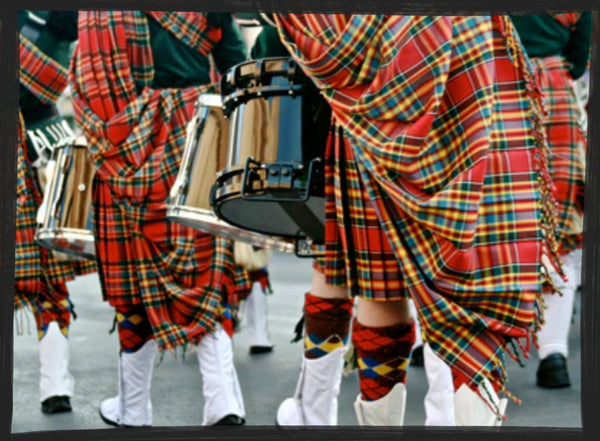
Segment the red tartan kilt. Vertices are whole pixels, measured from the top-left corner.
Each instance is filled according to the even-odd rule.
[[[142,222],[136,222],[122,210],[126,204],[119,204],[114,198],[109,186],[97,178],[94,185],[95,230],[96,248],[104,298],[113,306],[126,306],[142,304],[143,279],[138,266],[142,261],[161,269],[179,285],[191,287],[206,285],[209,272],[210,259],[214,251],[212,236],[198,232],[168,221],[165,216],[159,217],[155,211],[152,219],[146,219]],[[193,258],[191,262],[180,258],[174,250],[179,243],[186,251]]]
[[[326,209],[325,240],[325,255],[315,260],[314,268],[324,273],[328,284],[336,286],[347,287],[352,295],[357,295],[367,300],[394,301],[407,299],[408,293],[398,262],[365,189],[361,182],[351,146],[334,126],[330,135],[326,152],[325,181]],[[345,176],[343,185],[340,176]]]
[[[535,59],[544,97],[544,104],[546,111],[545,124],[548,142],[552,153],[549,166],[549,170],[555,186],[555,197],[558,203],[559,223],[563,235],[561,246],[563,252],[567,252],[581,245],[585,175],[585,159],[586,139],[579,122],[579,112],[566,61],[561,57],[549,57],[541,59]]]
[[[167,220],[166,209],[155,208],[148,210],[150,214],[142,221],[134,221],[123,211],[127,204],[120,204],[115,200],[108,185],[97,179],[94,185],[94,198],[96,218],[95,233],[99,271],[104,299],[112,306],[119,307],[143,304],[157,339],[167,345],[197,342],[215,322],[221,322],[226,329],[231,330],[235,325],[236,317],[235,312],[240,300],[244,299],[250,291],[250,281],[247,272],[234,265],[232,243]],[[165,335],[177,332],[177,343]]]

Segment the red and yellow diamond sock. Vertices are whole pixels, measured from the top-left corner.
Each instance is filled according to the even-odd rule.
[[[304,311],[305,329],[305,336],[304,341],[305,353],[305,357],[309,359],[314,359],[324,356],[338,348],[345,346],[348,341],[350,322],[352,315],[352,311],[353,303],[351,299],[328,299],[314,296],[307,292],[305,299]]]
[[[120,306],[116,307],[116,319],[118,326],[118,332],[121,352],[130,353],[135,352],[143,346],[146,342],[152,338],[152,330],[143,305],[134,305],[132,306]]]
[[[354,318],[352,330],[352,341],[355,348],[359,372],[360,388],[363,400],[373,401],[384,397],[398,383],[406,383],[406,372],[409,365],[411,350],[416,338],[414,321],[409,324],[401,324],[385,327],[368,327],[361,324]]]
[[[62,334],[67,338],[71,317],[72,305],[68,297],[68,292],[65,284],[54,286],[54,294],[47,292],[40,295],[41,299],[35,303],[34,316],[38,333],[38,341],[44,337],[51,322],[56,321]]]

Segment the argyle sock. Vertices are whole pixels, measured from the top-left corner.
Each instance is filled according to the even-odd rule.
[[[136,352],[139,349],[152,337],[152,330],[143,305],[134,305],[132,306],[120,306],[116,307],[116,319],[118,326],[118,332],[121,352],[130,353]]]
[[[359,372],[360,388],[363,400],[372,401],[384,397],[397,383],[406,383],[406,372],[409,365],[411,350],[415,340],[415,326],[414,321],[409,324],[401,324],[384,327],[366,327],[354,319],[352,327],[352,341],[355,348]]]
[[[319,358],[329,353],[338,348],[345,346],[348,341],[350,321],[352,316],[352,311],[353,303],[351,299],[329,299],[317,297],[307,293],[305,297],[304,313],[305,317],[305,336],[304,341],[305,353],[305,357],[309,359]]]
[[[49,294],[43,295],[41,301],[36,302],[34,312],[34,316],[38,333],[38,340],[41,340],[46,334],[48,326],[52,321],[56,321],[62,334],[68,338],[68,331],[70,323],[71,313],[72,306],[68,298],[68,292],[65,285],[59,285],[54,287],[54,294]]]

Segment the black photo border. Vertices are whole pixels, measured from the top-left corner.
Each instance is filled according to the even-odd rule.
[[[71,440],[194,440],[198,439],[295,440],[415,440],[422,441],[437,439],[452,441],[511,439],[545,440],[597,439],[600,432],[600,404],[599,327],[596,323],[600,318],[599,300],[594,297],[600,293],[600,89],[599,84],[600,4],[598,0],[390,0],[174,0],[45,0],[3,0],[0,5],[0,263],[0,284],[3,288],[0,298],[0,439],[20,441]],[[582,286],[585,293],[581,300],[581,374],[582,382],[581,403],[582,429],[540,427],[507,427],[478,429],[411,427],[393,429],[344,426],[327,428],[280,428],[269,426],[215,427],[164,427],[45,431],[41,432],[11,433],[13,360],[13,296],[14,276],[16,154],[18,95],[18,74],[17,13],[19,9],[45,10],[104,9],[131,9],[220,11],[241,12],[264,11],[291,12],[342,12],[450,15],[579,11],[594,10],[594,30],[592,47],[586,178]]]

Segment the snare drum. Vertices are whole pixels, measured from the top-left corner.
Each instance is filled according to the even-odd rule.
[[[201,94],[197,100],[195,114],[186,129],[186,140],[181,165],[170,193],[167,208],[167,218],[192,228],[215,235],[247,243],[259,247],[288,252],[294,252],[294,244],[288,240],[256,233],[236,227],[216,217],[210,205],[209,195],[217,173],[226,163],[229,124],[223,115],[221,104],[221,96],[217,94]]]
[[[77,260],[95,258],[95,246],[93,234],[92,193],[92,185],[95,172],[95,167],[90,159],[85,138],[80,136],[71,144],[56,147],[51,160],[48,164],[49,176],[38,218],[41,224],[36,232],[35,239],[41,245],[54,251],[61,252]]]
[[[330,126],[331,109],[314,85],[290,57],[273,57],[241,63],[230,69],[222,79],[221,86],[224,113],[230,121],[229,149],[226,167],[219,172],[211,197],[211,203],[217,216],[230,223],[252,231],[297,239],[308,239],[315,243],[323,243],[325,218],[323,155]]]

